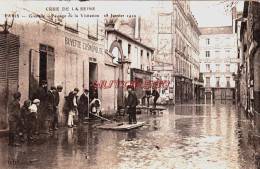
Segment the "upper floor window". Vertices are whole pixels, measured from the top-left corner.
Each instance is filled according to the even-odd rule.
[[[226,77],[227,85],[227,87],[230,87],[230,77]]]
[[[208,70],[209,72],[210,68],[210,64],[206,64],[206,70]]]
[[[208,38],[206,38],[206,45],[210,45],[210,39]]]
[[[219,87],[220,85],[220,77],[216,77],[216,87]]]
[[[225,43],[226,45],[230,45],[230,38],[225,38]]]
[[[128,54],[131,54],[131,44],[128,44]]]
[[[206,57],[210,57],[210,51],[206,51]]]
[[[226,58],[230,58],[230,51],[228,50],[225,51],[226,55]]]
[[[220,51],[215,51],[216,57],[217,58],[221,57],[220,56]]]
[[[143,56],[143,50],[141,50],[141,56]]]
[[[230,72],[230,65],[228,63],[226,66],[226,72]]]
[[[216,64],[216,72],[220,72],[220,64]]]

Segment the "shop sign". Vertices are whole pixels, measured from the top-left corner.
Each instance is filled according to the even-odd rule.
[[[81,49],[83,50],[92,52],[98,54],[103,55],[103,48],[97,46],[88,42],[83,42],[79,40],[74,39],[67,37],[65,37],[65,45],[74,47],[75,48]]]

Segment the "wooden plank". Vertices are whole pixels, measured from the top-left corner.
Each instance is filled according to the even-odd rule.
[[[110,120],[105,118],[97,115],[89,112],[90,114],[103,120],[110,121],[112,120]]]
[[[108,124],[103,125],[99,126],[97,126],[97,128],[102,129],[118,130],[129,130],[143,126],[145,123],[146,122],[138,122],[135,124],[130,124],[126,123],[128,124],[119,125],[118,123]]]

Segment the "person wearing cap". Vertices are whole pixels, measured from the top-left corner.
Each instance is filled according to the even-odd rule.
[[[38,130],[39,124],[37,114],[39,113],[37,113],[39,105],[40,105],[40,101],[39,99],[35,99],[34,101],[33,99],[33,104],[31,105],[29,109],[30,109],[31,114],[32,126],[32,133],[34,134],[38,134]]]
[[[90,85],[89,97],[90,101],[90,103],[93,99],[98,98],[98,90],[97,85],[98,87],[97,82],[93,82],[95,83],[91,82]]]
[[[46,107],[47,105],[46,110],[48,110],[44,113],[46,113],[45,120],[45,134],[52,134],[50,133],[54,130],[52,130],[52,124],[54,120],[54,112],[56,107],[55,103],[54,94],[56,92],[56,88],[55,86],[51,86],[51,89],[47,92],[46,103]]]
[[[79,91],[79,89],[78,88],[74,88],[74,90],[69,93],[68,100],[68,106],[69,110],[68,117],[68,127],[71,128],[75,126],[73,121],[73,117],[76,115],[77,111],[78,104],[77,103],[77,95]]]
[[[19,122],[21,121],[20,112],[20,104],[19,102],[21,97],[21,93],[20,92],[16,92],[18,93],[13,94],[13,98],[14,98],[9,105],[9,110],[8,114],[9,114],[8,118],[9,124],[9,145],[15,146],[19,146],[18,139],[15,138],[18,138],[19,128]]]
[[[57,89],[54,93],[55,108],[54,111],[54,120],[52,125],[52,129],[55,130],[59,129],[58,128],[58,121],[59,111],[58,106],[60,101],[60,97],[59,94],[62,90],[63,88],[60,84],[59,86],[58,84]]]
[[[24,103],[24,104],[21,108],[21,117],[23,121],[24,126],[24,130],[22,131],[26,130],[27,132],[27,137],[29,140],[33,140],[34,139],[32,135],[32,125],[31,112],[30,110],[31,102],[30,100],[26,100]],[[24,132],[23,135],[24,137]]]
[[[44,130],[45,122],[45,114],[47,105],[46,105],[47,89],[47,82],[46,80],[42,80],[40,84],[41,84],[39,88],[37,90],[33,95],[32,100],[39,99],[41,103],[38,108],[38,118],[39,132]]]
[[[154,102],[153,106],[156,108],[156,103],[158,99],[160,96],[159,92],[155,89],[153,89],[152,93],[152,97],[153,95],[154,97],[153,103]]]
[[[127,87],[128,95],[126,101],[126,105],[127,111],[129,115],[129,124],[135,123],[134,124],[138,123],[137,122],[136,117],[136,107],[138,104],[138,99],[136,94],[134,90],[133,91],[134,87],[132,85],[128,85]]]
[[[101,117],[102,117],[101,105],[101,101],[98,99],[96,98],[95,97],[89,105],[89,111],[93,114],[95,114]],[[93,119],[93,115],[90,115],[90,118]],[[103,123],[103,120],[100,121]]]
[[[80,96],[78,109],[79,113],[79,119],[80,123],[84,121],[85,116],[88,116],[88,104],[89,106],[88,102],[89,104],[88,100],[88,96],[87,96],[89,92],[89,90],[88,89],[84,89],[84,91],[82,95]]]

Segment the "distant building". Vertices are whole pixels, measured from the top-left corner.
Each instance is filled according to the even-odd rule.
[[[188,1],[160,1],[153,7],[145,9],[146,11],[146,15],[138,16],[128,19],[122,18],[118,18],[115,24],[115,28],[122,32],[154,49],[154,54],[152,58],[152,65],[151,69],[153,72],[153,80],[169,81],[170,83],[168,88],[159,88],[160,96],[158,102],[164,103],[187,102],[199,97],[199,88],[203,85],[199,80],[199,38],[200,32],[196,21],[190,10],[190,6]]]
[[[235,59],[237,58],[237,45],[236,36],[233,32],[232,26],[227,26],[225,27],[206,27],[200,28],[201,33],[200,40],[200,72],[203,73],[204,81],[204,85],[207,99],[235,99],[235,85],[234,76],[238,69],[238,64]]]

